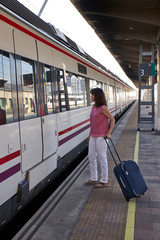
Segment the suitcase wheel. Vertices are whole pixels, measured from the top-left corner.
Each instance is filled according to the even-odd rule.
[[[125,198],[128,203],[129,201],[129,199],[126,195]]]

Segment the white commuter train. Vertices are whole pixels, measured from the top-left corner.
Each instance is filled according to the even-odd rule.
[[[2,1],[0,8],[0,80],[0,167],[0,220],[1,228],[15,214],[18,209],[29,201],[57,175],[82,152],[86,149],[88,133],[90,125],[89,118],[91,106],[89,90],[95,87],[102,87],[106,95],[109,109],[115,117],[126,109],[135,99],[135,91],[124,82],[107,70],[100,64],[93,59],[69,38],[60,32],[53,26],[43,21],[27,9],[16,0],[8,1]]]

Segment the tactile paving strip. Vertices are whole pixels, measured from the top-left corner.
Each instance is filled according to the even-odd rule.
[[[128,204],[123,196],[120,188],[113,173],[114,163],[110,156],[108,160],[109,166],[109,182],[107,188],[99,189],[94,189],[92,190],[88,200],[83,209],[68,239],[69,240],[122,240],[124,239],[126,223]],[[133,160],[137,129],[137,104],[116,145],[117,150],[122,160]]]

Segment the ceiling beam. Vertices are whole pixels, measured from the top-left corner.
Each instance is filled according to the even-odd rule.
[[[87,15],[94,15],[108,17],[116,18],[125,20],[129,21],[133,21],[139,23],[143,23],[152,25],[156,26],[160,26],[160,8],[158,9],[152,9],[154,8],[148,9],[136,9],[138,8],[132,9],[118,9],[115,8],[111,9],[100,9],[102,10],[98,12],[94,11],[84,11],[84,14]]]

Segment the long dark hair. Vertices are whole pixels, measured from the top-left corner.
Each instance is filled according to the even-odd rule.
[[[103,105],[107,105],[107,103],[104,92],[103,91],[101,88],[93,88],[90,92],[93,96],[94,94],[95,100],[95,105],[93,106],[98,107],[99,107]]]

